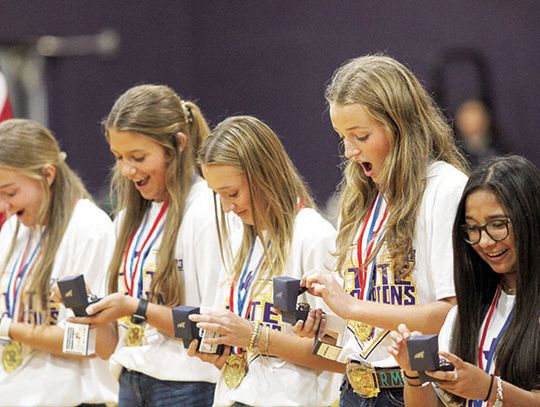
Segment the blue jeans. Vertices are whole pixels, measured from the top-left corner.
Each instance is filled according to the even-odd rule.
[[[194,407],[212,407],[214,396],[215,384],[203,382],[185,382],[160,380],[136,371],[129,371],[124,369],[120,376],[119,407],[167,407],[171,406]]]
[[[404,400],[403,389],[382,389],[377,397],[369,398],[363,398],[353,391],[347,380],[345,380],[341,387],[341,393],[339,403],[339,407],[404,407]]]

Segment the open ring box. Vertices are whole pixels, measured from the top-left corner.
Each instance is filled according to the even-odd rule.
[[[425,371],[433,371],[437,370],[446,371],[451,371],[455,368],[452,364],[440,358],[438,352],[438,335],[416,335],[409,338],[407,342],[407,346],[409,354],[409,362],[412,370],[418,371],[421,382],[434,382],[438,380],[425,374]]]
[[[305,321],[310,311],[310,306],[306,303],[298,303],[298,296],[306,291],[305,287],[300,288],[300,280],[298,279],[287,276],[273,277],[273,307],[281,311],[282,321],[294,325],[299,320]]]
[[[187,349],[192,340],[195,339],[199,340],[198,351],[203,353],[216,354],[222,355],[223,351],[223,345],[210,345],[205,342],[205,338],[215,338],[220,336],[217,332],[213,332],[201,330],[196,326],[196,322],[190,320],[188,315],[200,313],[200,308],[191,306],[181,305],[173,308],[172,311],[175,337],[182,338],[185,348]]]
[[[88,316],[86,309],[89,305],[94,303],[100,300],[100,298],[88,294],[83,274],[76,276],[69,276],[58,280],[57,283],[59,290],[63,298],[64,306],[73,310],[74,315],[78,317]],[[96,335],[96,330],[91,328],[86,324],[66,322],[64,329],[63,352],[66,353],[87,356],[95,353]]]

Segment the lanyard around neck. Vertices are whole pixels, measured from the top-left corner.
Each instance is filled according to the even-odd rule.
[[[371,285],[375,269],[375,263],[370,269],[370,274],[368,277],[368,265],[364,264],[370,257],[374,249],[382,237],[381,231],[388,215],[388,210],[385,206],[384,212],[382,212],[383,198],[379,193],[375,198],[363,222],[362,228],[357,243],[358,271],[358,275],[360,286],[360,299],[364,300],[369,298],[371,289],[367,284]],[[367,239],[364,239],[366,230],[368,230]],[[365,247],[363,244],[364,240],[366,241]]]
[[[130,296],[134,296],[135,280],[138,275],[141,275],[136,296],[140,297],[142,293],[142,268],[147,257],[156,241],[163,231],[164,224],[160,224],[167,210],[170,200],[166,200],[163,204],[158,214],[154,220],[138,251],[137,246],[144,232],[148,219],[145,217],[139,233],[134,233],[129,242],[124,255],[123,269],[124,277],[124,284]],[[134,239],[136,244],[132,247]],[[129,265],[129,277],[128,274],[128,263]]]

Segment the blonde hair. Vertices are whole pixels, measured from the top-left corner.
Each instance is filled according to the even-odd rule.
[[[362,173],[361,167],[351,160],[346,165],[343,179],[340,185],[340,224],[337,241],[338,268],[343,271],[349,247],[358,229],[379,189],[388,204],[389,212],[385,235],[367,262],[372,261],[385,240],[395,264],[395,272],[399,275],[409,274],[409,258],[412,253],[416,219],[426,185],[427,168],[431,161],[445,161],[467,173],[467,164],[455,144],[452,131],[441,112],[424,88],[410,70],[392,58],[381,55],[369,55],[349,60],[335,72],[325,92],[326,102],[344,105],[359,104],[367,108],[368,113],[386,129],[392,147],[385,161],[378,186]]]
[[[166,173],[166,188],[170,199],[164,230],[157,261],[157,268],[150,287],[150,300],[172,306],[182,304],[184,300],[184,285],[175,261],[175,249],[178,233],[182,220],[186,199],[191,188],[196,171],[195,156],[198,146],[207,137],[209,129],[205,119],[195,103],[183,100],[170,88],[163,85],[146,85],[134,86],[118,98],[103,124],[108,141],[110,130],[132,132],[148,137],[161,145],[169,157]],[[151,202],[142,197],[131,181],[121,175],[120,169],[117,165],[113,171],[111,193],[117,197],[116,214],[123,210],[124,212],[113,256],[108,273],[108,289],[110,293],[118,291],[118,275],[122,262],[122,258],[131,237],[137,230]],[[180,153],[176,135],[181,132],[187,136],[187,143]]]
[[[36,225],[46,225],[46,229],[43,235],[39,252],[33,267],[29,273],[28,287],[25,291],[25,303],[32,304],[34,309],[42,315],[42,320],[49,321],[49,304],[50,281],[56,254],[77,202],[81,199],[90,197],[81,180],[69,167],[64,161],[65,155],[60,149],[56,140],[49,130],[34,121],[22,119],[11,119],[0,124],[0,167],[18,172],[39,182],[45,198],[41,204],[37,217]],[[14,251],[14,247],[20,228],[18,221],[9,252],[2,268],[3,273]],[[56,168],[55,178],[50,186],[43,171],[44,165],[52,165]]]
[[[285,266],[293,236],[294,222],[299,206],[314,207],[313,201],[304,182],[286,152],[284,147],[275,133],[264,123],[256,118],[248,116],[229,117],[215,127],[199,151],[199,162],[204,166],[223,165],[235,167],[244,173],[248,181],[254,225],[245,224],[241,246],[234,259],[231,276],[238,277],[247,258],[255,239],[259,237],[265,251],[265,256],[260,267],[260,280],[281,274]],[[221,219],[219,233],[222,258],[226,258],[223,242],[228,240],[228,228],[221,208]],[[218,209],[216,204],[216,218],[218,218]]]

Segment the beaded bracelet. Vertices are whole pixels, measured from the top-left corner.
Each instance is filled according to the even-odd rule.
[[[496,382],[496,400],[493,406],[496,407],[502,407],[503,405],[503,393],[502,380],[499,376],[495,376]]]

